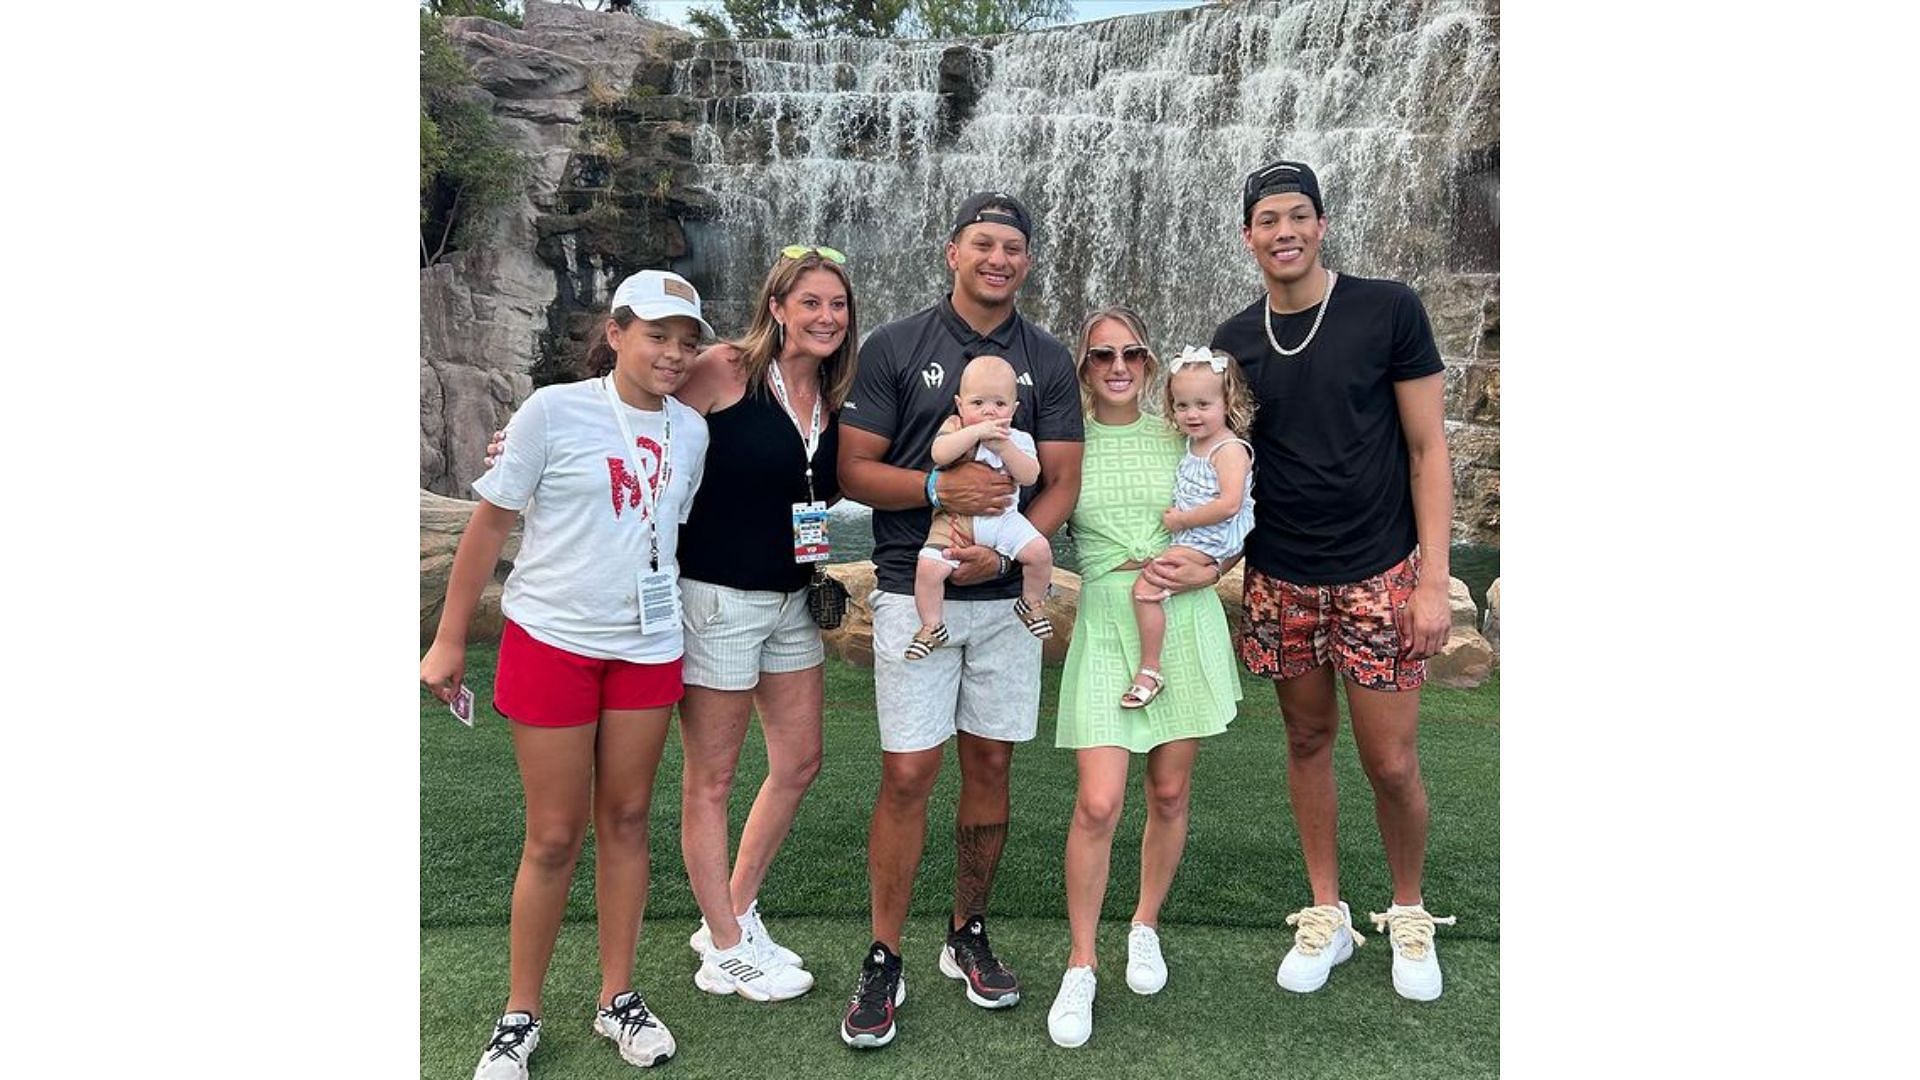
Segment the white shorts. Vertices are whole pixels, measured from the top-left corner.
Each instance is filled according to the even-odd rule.
[[[1036,735],[1040,687],[1042,646],[1013,613],[1013,600],[944,601],[944,617],[950,641],[921,660],[906,662],[904,650],[920,624],[912,596],[875,590],[868,598],[873,614],[874,677],[881,747],[888,752],[912,752],[941,746],[958,731],[1005,742],[1026,742]]]
[[[1042,539],[1042,535],[1020,511],[1009,511],[998,515],[977,515],[972,518],[972,527],[976,544],[989,547],[1009,558],[1016,558],[1021,549],[1034,539]],[[943,556],[939,547],[927,546],[920,551],[919,557],[939,561],[957,569],[960,564]]]
[[[791,593],[762,590],[744,590],[682,578],[680,584],[685,647],[681,680],[687,685],[720,690],[748,690],[757,686],[760,675],[805,670],[825,662],[820,633],[807,607],[805,588]]]

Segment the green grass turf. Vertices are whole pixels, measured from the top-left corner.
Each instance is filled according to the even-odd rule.
[[[864,842],[879,770],[870,672],[828,661],[824,766],[761,893],[761,907],[781,941],[802,953],[821,982],[804,999],[767,1006],[707,996],[690,985],[695,960],[683,942],[698,916],[678,854],[678,732],[669,737],[652,818],[653,880],[635,980],[681,1042],[672,1076],[738,1076],[740,1051],[750,1051],[764,1075],[989,1076],[1039,1069],[1058,1076],[1279,1075],[1294,1077],[1492,1077],[1498,1065],[1498,677],[1471,692],[1429,688],[1422,699],[1421,753],[1432,813],[1425,892],[1430,911],[1462,917],[1438,933],[1448,990],[1439,1002],[1417,1005],[1396,998],[1388,981],[1390,954],[1363,916],[1390,901],[1387,873],[1366,783],[1345,728],[1337,747],[1343,889],[1369,942],[1317,995],[1290,995],[1273,985],[1273,970],[1291,937],[1283,918],[1311,899],[1286,799],[1283,734],[1270,684],[1247,678],[1241,715],[1226,734],[1205,742],[1196,767],[1189,846],[1161,918],[1171,982],[1159,996],[1139,999],[1124,987],[1125,921],[1137,889],[1141,758],[1116,840],[1100,945],[1104,975],[1092,1043],[1069,1053],[1047,1042],[1044,1017],[1067,957],[1062,857],[1074,792],[1073,755],[1052,747],[1058,669],[1045,672],[1039,736],[1014,755],[1012,828],[990,908],[996,947],[1022,976],[1028,999],[1002,1014],[975,1009],[935,968],[941,917],[951,901],[956,770],[950,753],[929,809],[929,834],[904,947],[910,991],[897,1044],[871,1055],[848,1052],[834,1032],[868,938]],[[476,689],[478,728],[468,731],[423,691],[421,719],[422,1076],[466,1078],[505,992],[508,898],[519,855],[521,799],[505,721],[488,708],[494,650],[479,646],[469,652],[467,683]],[[536,1078],[632,1075],[610,1048],[587,1034],[595,974],[590,836],[548,983],[544,1041],[532,1064]],[[735,837],[766,765],[756,726],[743,752],[732,807]]]

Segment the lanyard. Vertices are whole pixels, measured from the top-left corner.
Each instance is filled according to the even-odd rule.
[[[804,449],[809,502],[815,501],[813,485],[813,459],[822,436],[822,421],[821,390],[817,388],[811,414],[811,433],[803,426],[792,407],[777,357],[769,361],[769,375],[777,401],[792,421],[802,438]]]
[[[658,512],[663,493],[670,482],[671,414],[663,396],[661,410],[664,429],[660,452],[660,461],[652,484],[647,483],[636,453],[637,442],[625,415],[625,407],[612,384],[612,376],[608,375],[602,380],[607,399],[622,436],[624,450],[634,469],[635,478],[639,483],[642,500],[650,528],[650,569],[657,572],[659,568],[658,535]]]

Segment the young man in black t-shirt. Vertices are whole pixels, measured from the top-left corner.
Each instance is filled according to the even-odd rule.
[[[1448,593],[1452,485],[1443,424],[1443,364],[1417,294],[1402,283],[1337,273],[1320,265],[1320,248],[1328,226],[1316,175],[1303,163],[1280,161],[1250,173],[1243,188],[1243,238],[1262,274],[1266,290],[1257,301],[1219,326],[1211,343],[1240,360],[1259,404],[1254,423],[1256,521],[1246,547],[1245,624],[1239,651],[1250,673],[1273,676],[1288,736],[1288,785],[1313,893],[1312,904],[1287,919],[1297,934],[1276,975],[1280,986],[1298,992],[1316,991],[1362,939],[1339,892],[1332,746],[1339,724],[1334,672],[1345,678],[1356,748],[1371,784],[1393,883],[1393,904],[1372,919],[1390,937],[1394,988],[1404,997],[1428,1001],[1440,995],[1442,980],[1421,888],[1429,813],[1417,755],[1418,706],[1426,659],[1442,649],[1450,628]]]
[[[1031,266],[1029,217],[1023,205],[1006,193],[981,192],[963,203],[945,250],[953,281],[950,294],[925,310],[877,328],[862,345],[857,376],[841,413],[839,477],[845,495],[872,507],[877,589],[873,595],[875,683],[884,775],[867,842],[873,940],[841,1025],[841,1038],[854,1048],[886,1045],[895,1036],[894,1007],[904,995],[898,950],[925,837],[927,804],[949,739],[955,740],[962,779],[956,825],[957,866],[953,910],[939,964],[943,974],[963,982],[968,1000],[987,1009],[1011,1006],[1020,999],[1019,983],[988,942],[984,913],[1008,828],[1008,771],[1014,745],[1037,731],[1041,644],[1012,613],[1021,587],[1020,566],[977,544],[946,551],[959,566],[947,580],[944,608],[949,644],[910,664],[904,648],[920,624],[913,598],[915,570],[934,506],[960,516],[996,513],[1019,496],[1010,478],[975,461],[934,470],[929,452],[938,426],[951,412],[962,368],[973,356],[999,355],[1013,368],[1018,401],[1012,423],[1034,438],[1041,468],[1039,482],[1021,508],[1038,532],[1049,536],[1067,519],[1078,496],[1083,432],[1078,377],[1066,346],[1016,313],[1014,299]]]

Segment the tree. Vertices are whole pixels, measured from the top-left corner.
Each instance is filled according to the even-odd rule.
[[[750,38],[890,37],[911,35],[943,38],[1007,33],[1064,21],[1072,16],[1072,0],[723,0],[721,9],[699,8],[689,12],[689,20],[703,36]]]
[[[527,159],[509,143],[493,115],[490,98],[478,87],[468,66],[448,40],[441,19],[423,7],[420,14],[421,242],[422,266],[430,265],[451,250],[469,241],[472,228],[521,192],[527,173]]]
[[[518,28],[522,25],[522,4],[517,0],[422,0],[422,11],[441,18],[462,17],[482,17]]]
[[[917,30],[932,38],[983,36],[1023,31],[1066,21],[1073,16],[1072,0],[914,0],[913,9]]]

